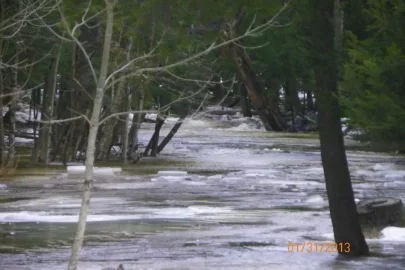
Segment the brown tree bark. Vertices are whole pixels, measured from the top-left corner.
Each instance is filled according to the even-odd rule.
[[[151,156],[156,157],[160,130],[164,123],[166,118],[166,116],[161,116],[163,117],[157,116],[156,120],[155,129],[155,130],[147,146],[144,151],[143,156],[147,156],[149,153],[150,150],[151,152]]]
[[[238,70],[246,88],[250,99],[260,118],[261,119],[266,130],[281,131],[285,131],[285,126],[278,111],[264,92],[264,87],[260,83],[254,71],[249,58],[245,51],[235,42],[231,42],[228,47],[232,58]],[[230,40],[234,38],[234,36],[230,24],[226,24],[225,29],[226,38]]]
[[[179,118],[179,119],[172,128],[170,132],[168,134],[162,141],[159,145],[157,149],[157,153],[160,153],[164,148],[167,145],[177,132],[178,130],[181,126],[183,122],[186,117],[184,116],[183,116]]]
[[[335,242],[344,246],[350,245],[350,249],[346,250],[339,250],[339,253],[351,256],[356,256],[367,255],[369,251],[363,234],[359,222],[345,150],[342,130],[341,129],[339,100],[337,99],[338,89],[338,68],[337,53],[341,48],[336,42],[335,35],[341,35],[340,31],[336,31],[335,24],[337,23],[339,14],[335,9],[335,0],[311,0],[310,4],[312,23],[312,52],[314,59],[315,67],[315,77],[316,83],[315,92],[318,105],[319,129],[321,148],[321,155],[325,178],[326,187],[329,203],[330,212],[334,233]]]

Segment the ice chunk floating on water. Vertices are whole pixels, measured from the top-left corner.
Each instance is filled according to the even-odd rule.
[[[96,167],[93,168],[93,173],[96,174],[110,175],[112,174],[121,172],[123,170],[120,168],[114,168],[104,167],[102,168]],[[67,168],[68,174],[81,174],[85,172],[85,166],[68,166]]]
[[[187,172],[185,171],[160,171],[156,174],[163,176],[182,176],[187,175]]]
[[[324,208],[322,207],[326,206],[326,201],[322,198],[323,197],[319,195],[316,195],[309,197],[303,201],[305,204],[312,208]]]
[[[385,227],[381,232],[383,236],[382,235],[381,240],[392,241],[405,241],[405,228],[395,227]]]
[[[373,170],[376,171],[380,171],[393,170],[394,167],[393,164],[381,164],[377,163],[374,167],[373,165]]]
[[[405,171],[391,171],[393,172],[389,172],[383,176],[385,177],[383,178],[390,179],[401,179],[405,178]]]
[[[193,206],[189,206],[188,209],[197,214],[208,214],[223,213],[227,213],[232,211],[232,209],[224,207],[214,207],[199,205],[195,205]]]

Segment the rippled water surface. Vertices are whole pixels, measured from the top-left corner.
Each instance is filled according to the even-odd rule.
[[[188,120],[175,136],[173,143],[156,158],[144,158],[139,164],[122,166],[122,173],[101,173],[96,176],[85,239],[79,269],[99,269],[124,264],[125,269],[405,269],[405,240],[401,236],[367,240],[374,256],[364,259],[350,260],[337,257],[336,253],[318,252],[288,252],[288,243],[332,241],[332,230],[328,211],[319,150],[319,142],[315,135],[277,134],[254,130],[241,130],[199,120]],[[16,179],[0,182],[0,269],[66,269],[81,200],[81,174],[68,174],[66,168],[55,167],[46,171],[20,171]],[[355,142],[347,141],[348,156],[356,199],[379,196],[391,196],[405,200],[405,168],[403,157],[349,150],[357,148]],[[144,124],[140,140],[146,143],[152,132],[153,124]],[[162,133],[167,133],[172,125],[167,123]],[[188,173],[166,172],[161,171],[183,171]]]

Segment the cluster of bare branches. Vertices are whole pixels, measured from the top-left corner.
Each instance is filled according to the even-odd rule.
[[[62,0],[21,0],[11,7],[11,14],[2,15],[0,22],[0,45],[15,41],[16,54],[6,59],[0,57],[0,70],[13,70],[17,77],[27,70],[32,71],[37,65],[50,62],[45,81],[28,87],[31,76],[24,74],[25,82],[21,84],[18,91],[0,92],[0,97],[14,96],[21,92],[32,92],[32,98],[37,97],[39,89],[43,87],[43,100],[39,105],[42,115],[34,120],[34,134],[39,129],[40,137],[34,148],[39,153],[33,154],[47,163],[51,140],[64,143],[55,143],[51,156],[56,156],[57,152],[63,152],[67,156],[75,156],[78,149],[86,149],[86,166],[83,197],[78,226],[69,266],[70,270],[76,269],[79,252],[82,244],[90,198],[93,175],[93,165],[96,158],[102,160],[110,149],[115,128],[123,123],[124,156],[136,143],[136,130],[128,130],[128,114],[135,114],[132,127],[139,126],[140,115],[149,112],[155,112],[163,121],[172,107],[179,103],[185,102],[194,105],[193,109],[180,117],[179,124],[187,116],[196,116],[210,97],[210,88],[219,84],[225,94],[218,103],[219,106],[234,88],[237,79],[233,76],[225,79],[211,67],[212,63],[208,62],[206,56],[214,51],[247,38],[257,37],[272,28],[279,26],[276,19],[287,7],[289,2],[274,16],[263,24],[257,25],[254,18],[249,26],[242,34],[225,39],[219,35],[212,42],[177,52],[174,58],[164,60],[159,52],[167,37],[175,34],[172,28],[165,26],[159,34],[153,23],[146,51],[139,50],[131,38],[123,38],[123,34],[128,27],[134,28],[138,26],[122,22],[119,32],[114,26],[117,0],[105,0],[105,8],[94,11],[92,0],[88,1],[87,5],[79,19],[75,21],[68,15]],[[177,98],[153,110],[143,109],[142,102],[135,106],[127,101],[133,99],[143,100],[145,84],[152,84],[162,87]],[[24,42],[27,28],[35,30],[30,38],[35,41],[42,39],[41,33],[48,33],[46,39],[53,44],[38,57],[26,57],[28,50],[33,51],[34,42]],[[72,68],[69,75],[60,74],[60,59],[63,54],[63,48],[69,48]],[[57,150],[64,145],[71,145],[70,149]],[[50,138],[51,131],[57,138]],[[1,46],[0,56],[5,49]],[[10,105],[14,111],[15,102]],[[59,99],[55,98],[58,91]],[[10,135],[14,136],[15,130]]]

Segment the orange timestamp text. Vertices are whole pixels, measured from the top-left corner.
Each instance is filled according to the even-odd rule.
[[[320,252],[329,253],[348,253],[351,251],[351,247],[349,242],[343,242],[339,243],[331,242],[304,242],[300,243],[296,242],[288,242],[288,252],[298,252],[317,253],[315,252],[322,253]]]

